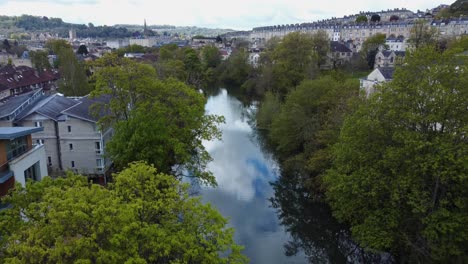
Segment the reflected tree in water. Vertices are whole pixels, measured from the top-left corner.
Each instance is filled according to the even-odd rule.
[[[333,217],[330,209],[325,203],[312,198],[304,187],[299,182],[297,173],[283,173],[276,183],[272,183],[276,195],[270,199],[272,207],[276,209],[281,223],[291,235],[292,239],[284,245],[286,255],[291,256],[298,254],[302,250],[310,263],[392,263],[390,256],[387,254],[374,254],[366,252],[354,242],[350,239],[350,233],[348,227],[337,222]]]

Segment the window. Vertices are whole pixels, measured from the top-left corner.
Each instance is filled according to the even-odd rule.
[[[70,143],[69,146],[69,150],[73,150],[73,144]]]
[[[36,142],[38,145],[43,145],[44,143],[44,139],[37,139]]]
[[[100,154],[102,150],[101,149],[101,143],[99,142],[95,142],[95,149],[97,154]]]
[[[36,121],[35,123],[35,127],[42,127],[43,125],[44,124],[40,121]]]
[[[67,126],[68,132],[71,133],[71,126]]]
[[[52,161],[50,156],[48,156],[48,166],[51,166],[52,165]]]
[[[74,168],[75,168],[75,162],[73,161],[71,161],[71,167]]]
[[[103,167],[102,160],[103,159],[96,159],[96,166],[99,168]]]
[[[25,180],[30,179],[35,180],[35,181],[40,179],[40,167],[39,162],[36,162],[36,163],[24,171]]]

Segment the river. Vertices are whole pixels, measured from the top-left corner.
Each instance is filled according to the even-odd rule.
[[[222,140],[203,143],[213,159],[207,168],[214,173],[218,187],[201,187],[200,192],[203,202],[209,202],[221,212],[223,216],[229,218],[229,225],[235,229],[234,240],[245,247],[243,253],[249,257],[251,263],[259,264],[292,263],[391,263],[392,260],[388,253],[374,254],[367,253],[353,242],[348,228],[339,223],[333,217],[330,209],[325,203],[312,200],[309,193],[299,182],[296,173],[284,172],[280,173],[280,168],[268,151],[263,150],[256,132],[249,123],[253,108],[244,106],[241,102],[222,89],[218,93],[209,97],[205,109],[207,114],[223,115],[226,122],[220,126],[223,133]]]
[[[204,142],[204,145],[213,158],[208,168],[214,173],[218,184],[217,188],[203,187],[201,193],[203,201],[211,203],[228,219],[230,224],[235,230],[235,241],[245,247],[244,253],[250,258],[251,263],[306,263],[304,254],[300,253],[292,257],[285,256],[284,244],[291,239],[290,235],[280,223],[275,209],[271,207],[271,203],[268,199],[275,195],[270,183],[278,180],[278,165],[271,157],[263,152],[248,121],[248,117],[244,113],[250,109],[245,109],[241,102],[227,94],[224,89],[217,95],[209,97],[205,109],[208,114],[224,115],[226,123],[221,126],[223,134],[221,141]]]

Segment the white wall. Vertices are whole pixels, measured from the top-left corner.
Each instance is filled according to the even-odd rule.
[[[45,150],[43,145],[39,145],[34,147],[30,150],[9,162],[10,170],[14,173],[15,181],[21,183],[24,188],[26,184],[25,174],[24,176],[24,171],[35,164],[35,163],[39,162],[40,174],[37,180],[41,180],[43,177],[47,176],[47,170],[46,157]]]

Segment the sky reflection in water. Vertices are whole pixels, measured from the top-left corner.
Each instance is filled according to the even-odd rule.
[[[209,165],[209,169],[214,173],[218,184],[217,188],[203,187],[201,191],[204,202],[209,202],[217,208],[225,217],[229,218],[231,226],[235,228],[235,238],[236,242],[245,246],[244,252],[250,259],[252,263],[305,263],[306,261],[303,255],[292,257],[285,257],[283,245],[289,240],[289,236],[280,225],[275,211],[270,206],[269,198],[274,195],[273,190],[269,183],[277,179],[277,164],[263,154],[253,135],[253,131],[242,115],[243,106],[239,101],[227,94],[225,89],[220,94],[210,97],[205,108],[208,114],[224,115],[226,123],[221,126],[223,133],[222,141],[203,142],[205,147],[214,159]]]

